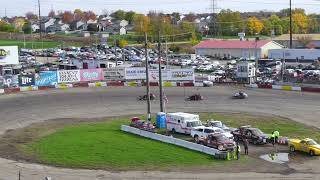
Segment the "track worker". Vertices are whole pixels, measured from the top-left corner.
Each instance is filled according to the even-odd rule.
[[[236,150],[237,160],[241,159],[240,158],[240,155],[241,149],[239,144],[238,142],[236,146]]]
[[[277,143],[280,135],[279,130],[278,132],[277,130],[273,132],[275,136],[275,138],[274,142]]]
[[[275,142],[275,136],[274,132],[272,132],[271,137],[270,139],[273,146],[274,146]]]
[[[243,141],[245,151],[245,155],[248,155],[248,148],[249,144],[248,139],[244,138]]]

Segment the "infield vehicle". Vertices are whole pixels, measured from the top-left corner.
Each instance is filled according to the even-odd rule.
[[[133,117],[131,120],[130,126],[135,128],[147,131],[154,132],[155,128],[154,124],[152,124],[152,122],[141,120],[141,119],[137,117]]]
[[[225,124],[220,121],[212,120],[207,120],[207,126],[210,127],[217,127],[224,130],[225,131],[229,131],[234,130],[234,128],[230,128],[225,125]]]
[[[191,130],[191,135],[197,144],[198,142],[199,144],[199,139],[203,138],[207,138],[208,135],[214,133],[219,133],[224,135],[228,138],[232,140],[233,140],[233,136],[230,132],[226,132],[223,130],[217,127],[212,127],[198,126],[200,127],[196,127]]]
[[[230,132],[234,135],[235,142],[236,141],[242,141],[244,137],[245,138],[248,139],[249,142],[255,144],[267,144],[268,142],[268,136],[259,129],[257,128],[253,128],[250,126],[241,126],[241,127]]]
[[[296,139],[289,139],[288,145],[291,152],[298,151],[304,152],[309,154],[310,156],[319,155],[320,155],[320,146],[317,142],[312,139],[308,138],[302,140]]]
[[[220,151],[234,150],[236,143],[223,134],[219,133],[213,133],[211,134],[207,134],[209,135],[205,138],[201,138],[199,141],[199,143],[204,145],[210,147],[217,149]]]
[[[196,127],[202,126],[202,123],[199,118],[199,115],[191,114],[182,112],[179,112],[175,113],[169,113],[168,112],[166,121],[167,129],[173,133],[177,132],[178,133],[187,134],[191,134],[191,130]]]
[[[185,99],[187,101],[199,101],[204,100],[204,97],[202,95],[198,94],[194,94],[190,96]]]

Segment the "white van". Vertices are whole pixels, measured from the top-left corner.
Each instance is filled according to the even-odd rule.
[[[180,112],[176,112],[178,113],[168,113],[167,116],[166,122],[167,126],[167,130],[171,131],[174,133],[176,132],[186,134],[191,134],[191,130],[195,127],[202,126],[202,124],[199,118],[199,115],[192,114]]]

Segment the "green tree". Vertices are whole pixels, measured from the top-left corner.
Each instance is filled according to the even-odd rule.
[[[273,30],[273,26],[270,20],[271,19],[264,19],[262,20],[263,26],[263,30],[262,28],[261,34],[269,36],[271,35],[271,31]]]
[[[281,20],[276,14],[272,14],[269,19],[269,20],[271,23],[273,31],[274,29],[275,35],[281,35],[283,33],[283,29],[282,25]]]
[[[228,9],[226,10],[221,10],[219,14],[217,15],[218,27],[222,35],[231,35],[229,36],[235,35],[240,32],[243,31],[244,27],[244,24],[243,19],[240,14],[240,12],[234,12]]]
[[[198,41],[197,37],[195,33],[192,33],[192,35],[190,39],[190,41],[192,45],[193,46],[197,45],[199,43],[199,39]]]
[[[124,20],[126,16],[126,12],[122,10],[119,10],[115,11],[115,12],[111,14],[111,17],[115,18],[117,20]]]
[[[4,21],[1,21],[0,19],[0,32],[14,32],[14,30],[15,30],[13,26]]]
[[[125,16],[125,20],[128,21],[129,24],[132,24],[134,20],[135,14],[137,14],[133,11],[130,11],[126,13]]]
[[[31,27],[31,23],[28,21],[26,21],[22,28],[22,31],[27,34],[30,34],[32,30]]]

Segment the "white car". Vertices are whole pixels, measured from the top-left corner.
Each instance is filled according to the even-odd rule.
[[[216,127],[222,129],[227,132],[229,132],[233,129],[228,127],[220,121],[210,120],[206,121],[209,122],[206,124],[210,127]]]
[[[208,135],[214,133],[220,133],[233,140],[233,135],[229,132],[227,132],[220,128],[214,127],[207,127],[203,126],[199,126],[194,128],[191,130],[191,135],[197,143],[198,143],[200,139],[208,138],[207,137]]]

